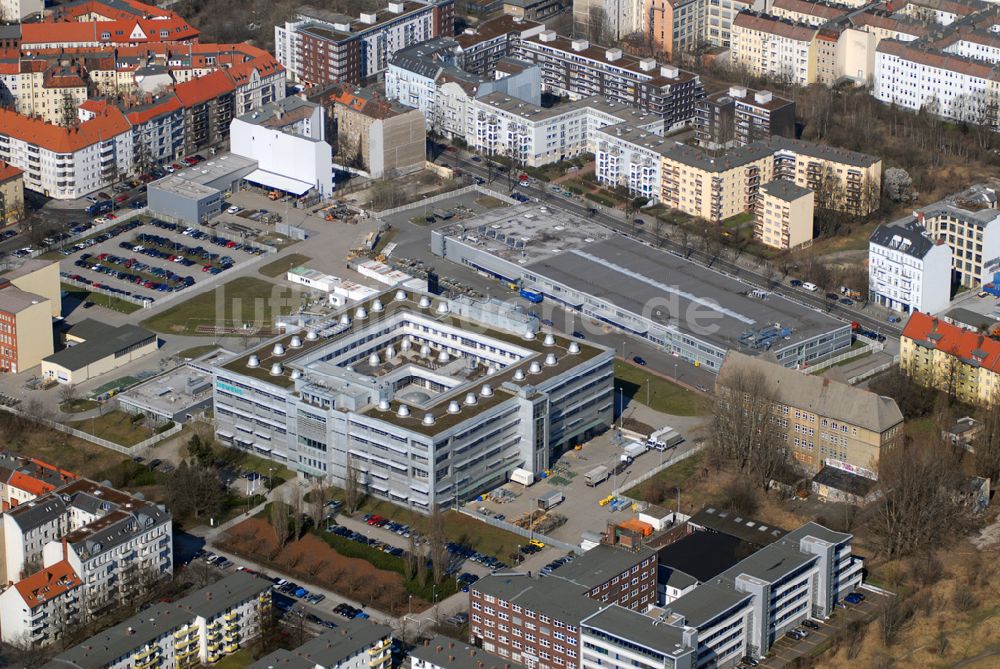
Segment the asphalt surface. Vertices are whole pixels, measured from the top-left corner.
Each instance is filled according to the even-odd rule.
[[[738,263],[716,256],[712,256],[690,246],[686,248],[672,240],[663,238],[660,247],[686,257],[690,260],[730,275],[756,287],[764,289],[821,310],[848,322],[855,321],[864,326],[888,335],[899,335],[901,324],[891,324],[884,319],[866,313],[863,308],[846,306],[826,298],[823,292],[812,292],[783,283]],[[654,234],[641,226],[635,226],[597,210],[595,214],[589,205],[578,200],[557,195],[537,185],[537,179],[528,186],[519,185],[513,190],[540,201],[556,202],[559,206],[580,216],[592,219],[622,234],[656,245]],[[460,167],[466,173],[483,178],[488,178],[488,171],[483,162],[474,162],[458,152],[444,154],[438,159]],[[498,185],[507,181],[506,174],[494,175],[494,184]]]

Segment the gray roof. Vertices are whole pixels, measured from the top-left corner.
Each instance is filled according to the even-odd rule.
[[[812,482],[852,494],[859,497],[866,497],[872,490],[877,483],[873,480],[838,468],[826,465],[813,478]]]
[[[448,36],[425,41],[397,51],[390,58],[390,64],[430,79],[435,79],[442,68],[447,65],[454,65],[454,56],[459,47],[458,42]]]
[[[731,149],[718,157],[702,148],[696,147],[678,142],[662,151],[662,155],[674,161],[710,172],[722,172],[766,158],[773,156],[774,150],[766,141],[755,141],[744,146]]]
[[[57,495],[50,494],[17,506],[6,513],[25,533],[33,529],[53,521],[65,513],[67,506],[63,499]]]
[[[735,351],[730,351],[719,374],[718,383],[725,386],[726,379],[742,370],[762,373],[777,402],[866,429],[880,434],[904,421],[895,400],[848,384],[788,368],[760,357],[751,357]]]
[[[249,666],[248,669],[312,669],[317,666],[327,668],[336,667],[351,657],[370,648],[378,642],[392,636],[392,629],[385,625],[365,620],[357,619],[338,623],[338,627],[326,632],[291,651],[279,650],[264,657]]]
[[[767,144],[775,151],[784,150],[792,151],[799,154],[841,163],[856,167],[868,167],[882,160],[875,156],[858,152],[826,145],[774,135]]]
[[[44,361],[59,365],[72,371],[84,368],[88,365],[124,350],[156,338],[154,333],[132,324],[115,327],[99,324],[93,325],[93,320],[86,330],[85,342],[66,348],[45,358]],[[70,330],[70,334],[76,335],[75,328]]]
[[[8,313],[15,314],[27,309],[35,305],[43,302],[47,302],[47,298],[20,289],[9,283],[6,287],[0,287],[0,310]],[[0,277],[2,279],[6,277]]]
[[[978,313],[969,309],[962,307],[957,307],[945,313],[944,320],[951,322],[957,325],[963,325],[968,326],[976,330],[987,329],[997,324],[997,319],[990,315]]]
[[[848,328],[847,324],[815,309],[801,305],[776,295],[761,299],[748,296],[753,288],[718,271],[700,266],[679,256],[621,236],[596,241],[526,266],[527,271],[612,304],[619,309],[650,318],[665,328],[673,328],[726,350],[745,347],[740,338],[743,333],[771,327],[776,323],[790,330],[786,337],[777,338],[771,350],[778,351],[808,339]],[[664,304],[650,315],[650,305]]]
[[[668,586],[676,589],[683,590],[700,582],[697,578],[683,571],[662,564],[658,566],[658,580]]]
[[[888,224],[879,225],[873,232],[869,240],[873,244],[901,252],[916,258],[922,258],[935,246],[935,242],[929,236],[926,230],[912,215]]]
[[[851,534],[833,531],[815,522],[809,522],[796,529],[791,531],[785,536],[785,540],[797,542],[802,539],[807,537],[811,537],[835,544],[840,544],[849,541],[854,537]]]
[[[707,582],[751,554],[755,549],[755,545],[729,534],[711,531],[696,531],[658,550],[658,564],[661,573],[673,578],[672,572],[679,571],[698,581]]]
[[[583,621],[582,626],[599,630],[633,644],[637,644],[657,653],[669,656],[679,656],[691,651],[684,646],[683,629],[663,622],[617,605],[611,605]]]
[[[443,669],[521,669],[522,665],[510,662],[511,661],[449,637],[438,635],[418,645],[410,652],[411,656]]]
[[[773,583],[787,575],[817,560],[818,555],[803,553],[799,547],[799,542],[790,540],[786,534],[786,538],[766,546],[735,565],[722,574],[721,579],[733,581],[742,575],[746,575],[769,583]]]
[[[3,274],[2,278],[10,281],[27,275],[55,264],[55,261],[38,259],[28,259],[23,262],[17,267]]]
[[[668,605],[666,610],[682,615],[685,619],[685,625],[700,628],[736,607],[746,605],[751,598],[750,594],[738,592],[730,583],[717,579],[710,582],[702,584],[692,591],[683,595]]]
[[[571,582],[589,590],[607,582],[646,560],[654,557],[655,553],[651,548],[643,547],[634,552],[617,547],[602,544],[591,549],[551,574],[550,578],[556,578]]]
[[[770,196],[787,201],[793,201],[812,193],[811,189],[799,186],[791,181],[783,179],[778,179],[767,183],[762,186],[761,190]]]
[[[484,594],[488,594],[521,606],[529,610],[544,614],[570,625],[577,625],[583,619],[602,608],[599,603],[582,594],[582,588],[574,583],[550,576],[541,578],[534,578],[526,574],[514,573],[499,573],[487,576],[475,583],[473,589]]]
[[[122,657],[189,622],[196,616],[204,616],[209,619],[230,608],[262,593],[270,591],[271,582],[243,572],[237,572],[176,602],[157,604],[142,612],[64,652],[45,665],[42,669],[103,669]]]
[[[719,510],[713,507],[705,507],[694,514],[690,519],[691,524],[716,532],[730,535],[758,546],[763,546],[778,540],[786,534],[785,530],[756,520],[744,517],[729,511]]]

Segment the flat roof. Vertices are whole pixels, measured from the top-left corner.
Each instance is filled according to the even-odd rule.
[[[783,179],[777,179],[764,184],[761,188],[763,192],[770,196],[786,201],[790,202],[809,195],[813,192],[811,189],[799,186],[791,181]]]
[[[729,511],[719,510],[713,507],[705,507],[691,516],[689,523],[717,532],[728,534],[758,546],[765,546],[783,537],[787,532],[782,529],[764,523]]]
[[[696,588],[673,601],[666,608],[670,611],[685,617],[685,624],[694,627],[700,627],[735,607],[742,605],[752,598],[750,594],[736,591],[731,583],[719,579],[715,579],[700,585]]]
[[[173,195],[184,198],[200,200],[210,197],[219,193],[219,190],[188,179],[176,173],[169,175],[149,184],[149,186]]]
[[[501,91],[497,91],[481,97],[478,101],[529,121],[538,122],[573,112],[591,109],[619,118],[634,125],[662,123],[663,117],[644,112],[635,107],[600,96],[593,96],[571,101],[559,103],[549,107],[531,103]],[[530,61],[526,61],[528,65],[537,65]]]
[[[58,265],[57,261],[46,260],[35,258],[25,260],[17,267],[7,272],[0,277],[5,280],[12,281],[40,270],[53,265]]]
[[[575,584],[589,590],[610,580],[655,555],[654,551],[647,547],[642,547],[635,552],[619,547],[600,544],[552,573],[548,578],[561,579]]]
[[[97,336],[92,333],[93,325],[88,326],[89,335],[84,342],[64,349],[44,358],[44,361],[61,366],[72,371],[81,369],[92,363],[134,346],[141,344],[151,339],[156,339],[156,334],[132,324],[127,324],[116,327],[106,326],[101,334]],[[75,335],[74,331],[71,327],[70,334]]]
[[[237,171],[257,166],[257,161],[228,152],[215,155],[197,164],[178,171],[163,178],[178,177],[197,184],[207,184],[217,179],[231,174]]]
[[[211,397],[212,393],[212,373],[188,365],[182,365],[131,388],[119,395],[119,398],[139,407],[151,410],[159,414],[172,415],[181,410]]]
[[[11,284],[4,286],[0,286],[0,310],[11,314],[15,314],[25,310],[39,303],[48,303],[47,299],[36,294],[24,291]],[[7,277],[0,277],[1,280]]]
[[[770,327],[790,331],[778,339],[774,347],[778,349],[846,327],[844,323],[816,309],[800,305],[778,295],[770,294],[764,299],[750,296],[753,287],[714,270],[700,266],[681,257],[621,236],[614,236],[525,266],[525,270],[592,296],[637,315],[644,315],[666,327],[674,327],[683,332],[698,328],[698,339],[710,342],[725,350],[745,348],[740,335]],[[665,305],[650,314],[650,305],[658,303]],[[676,306],[677,313],[670,312]]]
[[[685,646],[682,628],[662,622],[638,612],[627,609],[616,604],[607,607],[582,622],[583,626],[597,629],[624,640],[628,643],[642,646],[652,651],[668,656],[678,656],[692,651]]]
[[[679,570],[702,582],[706,582],[717,576],[754,552],[757,546],[731,535],[708,531],[696,531],[691,534],[658,550],[658,563],[660,569]]]
[[[417,645],[409,652],[410,656],[426,662],[435,667],[442,669],[522,669],[523,665],[514,663],[507,659],[470,645],[463,641],[440,635],[436,636]]]
[[[859,475],[834,467],[826,465],[812,478],[815,483],[833,488],[860,497],[866,497],[876,485],[875,481]]]
[[[576,584],[553,576],[567,565],[549,576],[539,578],[520,573],[496,573],[486,576],[478,581],[472,586],[473,590],[519,605],[529,610],[544,614],[570,625],[576,625],[585,618],[600,610],[602,605],[583,594],[583,588]]]

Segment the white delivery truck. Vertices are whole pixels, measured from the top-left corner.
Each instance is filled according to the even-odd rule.
[[[594,468],[585,474],[585,481],[587,485],[592,487],[601,483],[609,478],[611,471],[608,467],[603,465]]]
[[[656,450],[661,452],[674,447],[684,441],[683,436],[676,430],[670,426],[666,426],[653,432],[647,440],[647,444],[650,449]]]
[[[534,475],[531,471],[521,468],[517,468],[510,473],[510,481],[521,484],[526,487],[531,486],[535,481]]]
[[[623,454],[630,461],[634,460],[647,451],[647,444],[637,441],[628,441],[623,447]]]

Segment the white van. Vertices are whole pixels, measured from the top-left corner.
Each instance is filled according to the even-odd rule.
[[[816,291],[818,287],[814,284],[809,282],[806,282],[802,284],[802,288],[812,292]]]

